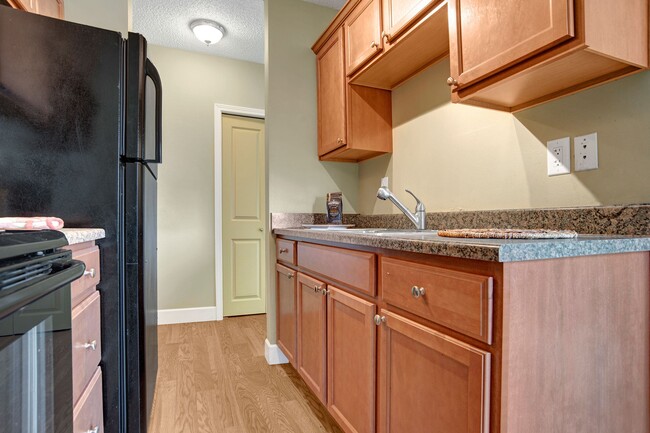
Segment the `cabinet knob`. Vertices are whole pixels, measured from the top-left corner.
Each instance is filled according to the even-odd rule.
[[[97,343],[96,340],[95,340],[86,343],[82,346],[86,349],[90,350],[95,351],[97,347]]]
[[[385,42],[389,42],[390,38],[390,35],[385,32],[382,32],[381,36],[382,38]]]
[[[279,250],[279,254],[288,253],[288,248],[282,248]]]
[[[326,296],[331,292],[328,290],[324,289],[320,289],[321,294],[322,296]]]
[[[263,232],[265,230],[262,228],[258,228],[259,233],[260,232]]]
[[[386,322],[386,318],[385,316],[375,315],[373,321],[374,319],[374,323],[378,326],[382,325],[381,324]]]
[[[313,289],[315,293],[317,293],[321,290],[320,286],[314,286]]]
[[[95,268],[91,268],[90,270],[86,270],[83,275],[84,277],[86,276],[90,276],[90,278],[94,278],[96,274]]]
[[[337,143],[339,144],[343,144],[343,142],[344,142],[342,138],[337,138]]]
[[[411,289],[411,293],[413,297],[417,299],[417,298],[424,297],[425,293],[425,288],[423,287],[413,286]]]
[[[288,279],[291,279],[295,276],[292,274],[286,274],[286,275]]]
[[[99,426],[95,426],[90,429],[86,431],[88,432],[86,433],[99,433]]]
[[[373,47],[375,50],[379,46],[377,42],[373,41],[372,41],[370,45],[372,49]]]
[[[454,78],[453,77],[449,77],[446,82],[447,82],[447,85],[452,86],[456,86],[458,85],[458,81]]]

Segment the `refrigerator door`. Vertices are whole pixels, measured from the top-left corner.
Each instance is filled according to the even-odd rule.
[[[101,279],[98,288],[101,293],[103,405],[105,433],[122,432],[121,397],[123,382],[121,376],[122,295],[121,272],[121,227],[120,190],[123,177],[119,158],[123,141],[122,126],[124,60],[123,41],[120,34],[37,15],[0,6],[0,216],[56,216],[64,219],[66,227],[97,227],[106,229],[106,238],[98,241],[101,252]]]
[[[126,120],[124,200],[126,272],[125,278],[126,320],[127,334],[126,347],[127,397],[127,432],[147,433],[158,367],[157,330],[157,221],[156,217],[157,197],[157,165],[161,160],[161,126],[162,88],[157,71],[146,57],[146,41],[140,35],[130,34],[127,46],[127,116]]]

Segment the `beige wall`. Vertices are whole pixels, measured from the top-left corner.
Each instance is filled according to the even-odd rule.
[[[358,212],[366,214],[399,212],[393,205],[376,199],[375,195],[382,176],[389,175],[391,188],[406,204],[413,205],[413,200],[402,190],[409,188],[419,195],[430,211],[556,207],[640,203],[650,202],[650,73],[642,73],[513,115],[491,110],[451,104],[445,81],[449,73],[449,61],[445,60],[411,79],[393,92],[394,154],[360,163],[360,187]],[[598,132],[599,170],[552,177],[546,175],[546,141],[567,136],[574,137],[592,132]]]
[[[299,0],[266,0],[267,38],[267,101],[266,105],[269,175],[269,208],[271,212],[324,212],[326,192],[340,191],[344,192],[344,212],[356,211],[358,186],[358,164],[322,163],[317,159],[317,121],[315,56],[310,48],[335,16],[336,11]]]
[[[129,26],[130,4],[131,0],[65,0],[64,5],[65,20],[120,32],[126,38]]]
[[[163,85],[163,163],[159,168],[158,210],[158,309],[167,309],[215,306],[214,179],[214,103],[260,109],[264,107],[264,65],[149,45],[149,56],[159,71]]]

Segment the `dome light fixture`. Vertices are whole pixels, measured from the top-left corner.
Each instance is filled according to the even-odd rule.
[[[225,34],[225,31],[223,27],[217,23],[213,21],[205,19],[199,19],[191,22],[190,27],[196,37],[208,46],[219,42]]]

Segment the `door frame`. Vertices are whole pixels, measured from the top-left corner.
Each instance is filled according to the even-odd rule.
[[[214,128],[215,134],[214,157],[214,168],[215,235],[215,288],[216,320],[223,320],[223,267],[222,244],[223,235],[222,230],[222,150],[222,115],[232,115],[262,119],[265,119],[265,110],[245,107],[220,104],[215,103],[215,117]],[[266,208],[262,210],[266,220]],[[268,158],[267,154],[264,159]]]

